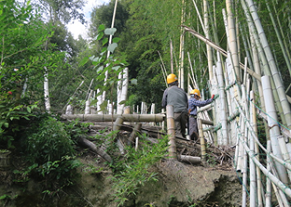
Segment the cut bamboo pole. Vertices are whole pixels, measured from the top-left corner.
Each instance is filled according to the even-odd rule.
[[[256,189],[258,189],[257,186],[258,186],[257,181],[258,181],[257,178],[258,175],[256,171],[256,167],[252,159],[250,157],[249,159],[250,177],[250,207],[258,207],[258,206],[262,207],[261,194],[261,192]],[[250,119],[253,131],[257,131],[253,128],[256,128],[256,123],[255,125],[256,119],[256,115],[252,113],[254,113],[256,112],[254,106],[254,105],[251,106],[250,115]],[[253,136],[248,136],[250,149],[254,154],[256,154],[255,145],[255,143],[252,137]],[[250,94],[250,98],[252,101],[253,97],[253,91],[251,91]],[[258,205],[257,206],[256,201],[258,201]],[[257,167],[258,171],[260,170]]]
[[[177,158],[176,144],[175,139],[175,129],[174,114],[174,110],[172,105],[168,105],[166,106],[167,120],[167,125],[169,140],[169,159],[173,159],[176,160]]]
[[[206,161],[206,149],[204,135],[203,133],[202,120],[198,118],[197,121],[199,135],[201,147],[201,155],[202,161],[205,165]]]
[[[174,70],[173,55],[173,49],[172,38],[170,41],[170,50],[171,64],[171,73],[174,74]]]
[[[257,123],[256,111],[255,104],[255,99],[254,92],[252,91],[250,92],[251,108],[251,123],[254,132],[256,136],[258,136]],[[258,207],[263,207],[262,195],[262,191],[261,174],[260,170],[257,166],[256,169],[256,179],[257,191],[257,195]],[[251,146],[254,145],[254,149],[252,148],[249,149],[254,150],[257,159],[260,160],[259,147],[257,143],[255,142],[254,141],[252,137],[250,137],[250,140],[252,140],[251,145]],[[253,164],[253,161],[249,161],[252,162]]]
[[[114,122],[120,116],[120,114],[107,115],[109,114],[104,115],[92,114],[86,114],[88,115],[83,114],[65,115],[65,114],[61,116],[62,118],[70,120],[75,119],[80,119],[80,121],[99,122],[111,122],[112,120],[112,118]],[[123,114],[122,116],[124,120],[124,121],[133,122],[162,122],[164,119],[165,115],[163,114],[153,114],[155,115],[147,114]]]
[[[219,88],[220,106],[220,122],[222,126],[222,136],[223,140],[222,141],[222,145],[228,145],[229,143],[227,118],[227,113],[226,98],[224,88],[225,88],[224,84],[222,67],[220,57],[218,51],[217,53],[217,60],[218,58],[217,67],[217,76]]]
[[[122,125],[124,120],[123,119],[120,115],[115,121],[113,128],[113,132],[114,131],[120,130],[120,128]],[[119,139],[121,138],[117,138],[117,145],[120,151],[121,155],[124,155],[125,154],[124,147],[124,146],[121,140]]]
[[[137,134],[140,130],[142,126],[142,124],[141,123],[137,123],[134,127],[133,130],[130,135],[128,141],[129,139],[129,143],[128,144],[134,143],[133,142],[135,138],[136,138]]]
[[[264,96],[264,99],[266,104],[266,108],[268,116],[268,125],[270,129],[270,134],[272,146],[273,151],[274,155],[280,158],[283,156],[284,160],[290,160],[289,153],[288,155],[285,143],[285,142],[282,136],[280,136],[280,132],[277,119],[275,107],[272,94],[272,90],[269,76],[263,76],[262,79],[262,84]],[[286,184],[288,184],[288,181],[286,173],[284,166],[276,162],[276,168],[280,177],[281,181]]]
[[[205,37],[208,39],[210,39],[209,25],[208,16],[207,0],[203,0],[203,4],[204,20],[205,33]],[[211,47],[207,44],[206,46],[207,54],[208,66],[209,76],[209,80],[212,80],[213,78],[213,71],[212,73],[213,65],[213,59]]]
[[[184,76],[184,47],[185,31],[183,27],[181,27],[180,32],[180,43],[179,60],[179,84],[182,89],[184,89],[185,85]],[[185,0],[182,0],[182,4],[181,19],[181,24],[182,26],[185,21]]]
[[[229,40],[230,45],[229,47],[231,54],[233,64],[235,71],[236,80],[239,82],[241,81],[239,66],[239,62],[237,44],[235,27],[234,16],[232,12],[233,8],[232,7],[232,0],[226,0],[227,18],[229,34],[230,39]]]
[[[183,155],[178,155],[178,160],[185,161],[183,162],[188,162],[192,164],[199,164],[201,163],[201,159],[202,158],[198,157]]]
[[[265,198],[266,202],[265,207],[271,207],[272,191],[272,187],[270,178],[266,177],[266,191],[265,195],[266,199]],[[270,172],[271,172],[271,159],[270,155],[271,151],[271,142],[269,139],[267,142],[267,154],[266,152],[267,158],[267,171]]]

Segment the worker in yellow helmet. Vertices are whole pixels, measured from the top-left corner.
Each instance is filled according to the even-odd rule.
[[[210,104],[214,99],[214,95],[209,99],[201,101],[201,95],[199,90],[197,89],[195,89],[190,92],[190,98],[188,103],[189,121],[189,135],[191,140],[197,141],[198,139],[198,134],[197,117],[197,107],[201,107]]]
[[[174,114],[175,128],[176,134],[181,134],[185,139],[186,135],[186,128],[188,120],[188,110],[187,112],[188,104],[188,98],[186,93],[182,88],[178,87],[178,80],[175,74],[169,74],[167,77],[167,82],[169,86],[164,92],[162,100],[162,107],[164,108],[168,105],[172,105],[174,109]]]

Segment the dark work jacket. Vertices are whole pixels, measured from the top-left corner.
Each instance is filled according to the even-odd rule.
[[[187,112],[188,104],[188,99],[187,95],[184,90],[175,85],[173,86],[171,86],[164,91],[162,102],[162,107],[165,108],[166,108],[167,105],[172,105],[174,108],[174,113],[176,113]]]

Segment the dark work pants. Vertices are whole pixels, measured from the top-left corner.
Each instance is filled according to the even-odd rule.
[[[195,142],[197,138],[198,140],[198,131],[197,118],[193,117],[190,116],[189,119],[189,135],[191,140],[195,140]]]
[[[176,134],[181,134],[185,139],[186,135],[186,128],[188,120],[188,113],[186,112],[182,112],[180,113],[174,113],[175,128]]]

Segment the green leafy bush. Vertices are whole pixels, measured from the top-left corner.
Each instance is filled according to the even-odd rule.
[[[51,117],[48,117],[41,120],[38,126],[35,131],[28,135],[26,142],[26,151],[28,156],[29,154],[29,159],[31,162],[44,163],[48,161],[52,161],[61,160],[62,157],[67,155],[71,157],[74,153],[73,144],[74,144],[70,137],[64,129],[64,124]]]
[[[167,155],[168,144],[168,137],[161,138],[158,143],[154,145],[145,139],[145,135],[140,136],[139,144],[140,148],[136,151],[133,147],[126,147],[127,153],[124,159],[117,162],[114,167],[116,169],[115,174],[112,179],[114,183],[114,197],[119,206],[123,205],[126,201],[129,196],[136,193],[137,190],[140,185],[144,185],[145,182],[152,180],[157,181],[156,173],[151,170],[155,163],[159,161]]]

